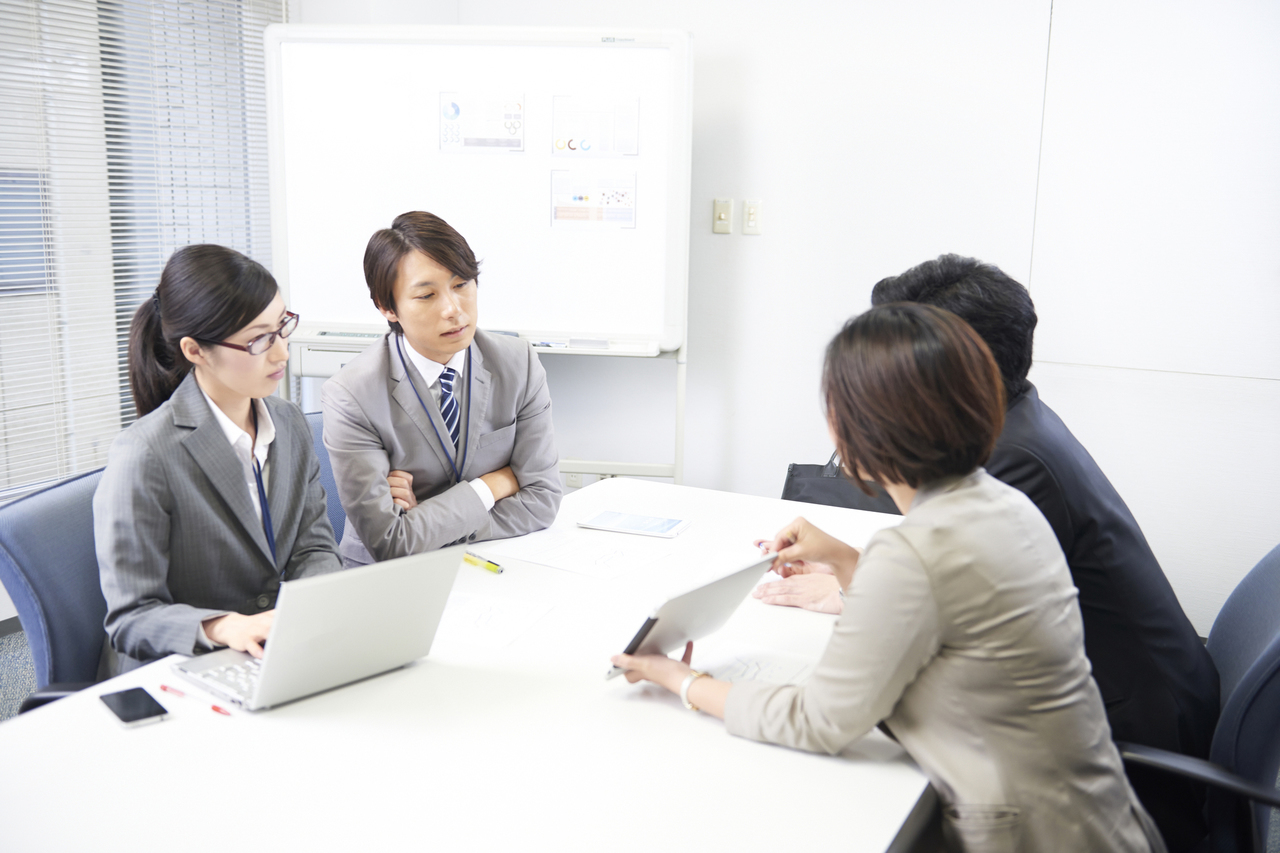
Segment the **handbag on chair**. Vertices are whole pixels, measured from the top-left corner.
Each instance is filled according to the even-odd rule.
[[[900,515],[900,511],[883,488],[876,484],[868,483],[869,487],[875,492],[874,496],[868,496],[859,489],[846,477],[837,458],[837,453],[833,453],[829,461],[824,465],[793,463],[789,465],[782,493],[782,499]]]

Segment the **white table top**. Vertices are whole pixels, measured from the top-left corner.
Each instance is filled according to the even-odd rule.
[[[602,509],[691,518],[693,523],[658,562],[609,578],[508,561],[502,575],[463,565],[431,655],[409,667],[265,712],[213,713],[210,700],[158,662],[0,725],[0,846],[6,849],[211,850],[242,844],[277,850],[513,850],[796,849],[885,850],[926,787],[926,779],[896,744],[874,731],[838,757],[819,756],[731,737],[717,719],[683,710],[677,698],[652,686],[602,680],[611,654],[620,650],[651,610],[666,597],[743,565],[756,553],[751,540],[768,537],[799,513],[856,545],[897,517],[615,478],[566,496],[555,527],[567,530]],[[785,679],[817,661],[835,617],[746,601],[724,629],[696,646],[693,664],[717,673],[760,666],[763,673]],[[170,721],[124,730],[95,696],[135,685],[145,686],[171,711]],[[158,690],[163,682],[187,691],[183,699]]]

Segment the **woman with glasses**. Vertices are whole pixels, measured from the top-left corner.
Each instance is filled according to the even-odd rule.
[[[845,596],[844,608],[812,677],[798,685],[718,681],[664,656],[616,656],[629,681],[650,680],[680,695],[687,707],[722,717],[733,735],[834,755],[882,721],[922,768],[943,800],[948,848],[969,851],[1163,851],[1165,844],[1126,779],[1084,648],[1078,594],[1052,528],[1026,496],[983,471],[1004,419],[1001,376],[986,344],[956,315],[928,305],[892,302],[850,320],[827,348],[823,385],[830,432],[851,476],[880,483],[905,515],[900,525],[875,534],[862,553],[798,518],[766,545],[776,555],[774,568],[785,576],[821,564],[833,571]],[[788,805],[804,801],[802,781],[785,790]]]
[[[188,655],[226,646],[261,657],[281,581],[341,569],[308,424],[296,406],[273,396],[289,359],[286,339],[297,326],[298,316],[286,310],[274,279],[264,267],[232,249],[214,245],[192,245],[175,252],[166,265],[154,295],[139,307],[131,324],[127,363],[138,419],[116,438],[94,499],[95,537],[103,591],[108,606],[105,627],[117,659],[109,671],[124,671],[173,653]]]

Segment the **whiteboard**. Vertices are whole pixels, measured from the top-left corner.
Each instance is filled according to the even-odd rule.
[[[688,265],[691,130],[690,111],[691,60],[687,33],[664,31],[612,33],[581,29],[272,25],[266,32],[273,269],[289,304],[312,334],[323,328],[385,330],[386,324],[369,299],[361,262],[369,236],[407,210],[427,210],[445,219],[467,239],[481,264],[478,326],[544,340],[582,338],[647,344],[672,351],[684,343]]]

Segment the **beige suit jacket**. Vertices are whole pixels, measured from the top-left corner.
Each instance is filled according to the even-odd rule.
[[[324,437],[347,522],[339,548],[345,565],[356,565],[419,553],[454,543],[515,536],[548,527],[557,515],[561,494],[550,397],[543,368],[526,340],[477,330],[471,349],[470,399],[463,407],[468,418],[461,436],[466,448],[462,480],[467,481],[510,465],[521,489],[488,510],[468,482],[457,482],[438,435],[449,437],[437,405],[411,360],[400,361],[391,332],[350,362],[322,386]],[[386,478],[391,469],[411,472],[418,505],[406,512],[393,505]]]
[[[1067,564],[1049,524],[1026,496],[980,470],[920,491],[900,527],[879,532],[870,540],[848,589],[843,612],[814,675],[806,684],[785,686],[746,682],[733,685],[726,707],[726,725],[734,735],[835,754],[883,720],[932,781],[944,802],[945,829],[954,846],[970,851],[1163,851],[1163,842],[1127,782],[1083,648],[1081,617]]]

